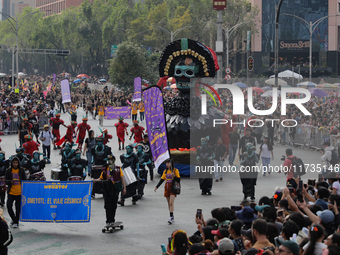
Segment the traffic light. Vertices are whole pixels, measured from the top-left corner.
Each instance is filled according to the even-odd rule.
[[[254,59],[251,55],[249,58],[248,56],[248,63],[247,61],[248,67],[248,71],[253,71],[254,67]]]

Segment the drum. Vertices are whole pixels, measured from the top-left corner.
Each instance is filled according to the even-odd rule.
[[[29,180],[30,176],[30,174],[29,170],[25,168],[25,172],[27,180]]]
[[[68,176],[68,181],[81,181],[84,179],[80,176],[70,176],[69,178]]]
[[[132,169],[130,168],[132,167],[127,167],[123,169],[122,168],[123,176],[123,177],[125,181],[126,186],[127,186],[137,181],[137,179]]]
[[[41,171],[31,174],[30,175],[29,180],[38,181],[46,181],[46,179],[44,175],[43,171]]]
[[[91,177],[95,179],[98,179],[100,176],[102,172],[103,171],[104,171],[106,167],[102,165],[92,165],[91,172]]]
[[[5,182],[5,176],[1,176],[0,179],[0,192],[5,192],[7,189]]]
[[[60,180],[60,174],[62,170],[58,168],[52,168],[51,171],[51,179],[54,180]]]

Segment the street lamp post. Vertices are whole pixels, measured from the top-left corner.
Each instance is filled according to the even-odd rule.
[[[321,18],[317,20],[313,23],[312,21],[309,22],[298,16],[291,14],[284,13],[283,15],[290,16],[291,16],[299,20],[305,25],[308,30],[310,38],[310,42],[309,57],[309,80],[311,83],[312,75],[312,36],[317,26],[324,20],[331,16],[338,16],[336,15],[328,15]]]
[[[275,86],[277,89],[278,85],[278,63],[279,53],[278,55],[279,47],[279,41],[278,39],[279,35],[278,36],[279,23],[280,11],[282,4],[283,0],[280,0],[280,1],[276,7],[275,25],[275,62],[274,66],[275,82]]]
[[[10,24],[11,25],[16,37],[16,42],[14,50],[13,48],[12,57],[12,89],[14,86],[14,53],[16,54],[15,59],[16,57],[16,71],[17,79],[19,78],[18,73],[19,73],[18,54],[18,32],[20,27],[19,24],[18,16],[17,16],[14,18],[11,16],[5,13],[0,11],[0,14],[6,17]],[[36,13],[40,12],[40,9],[39,11],[35,11],[31,13],[26,14],[23,18],[28,17]],[[23,20],[20,21],[23,22]]]
[[[171,42],[174,41],[174,38],[178,33],[187,28],[191,27],[193,26],[186,26],[179,29],[175,31],[170,31],[164,28],[159,26],[154,26],[166,32],[170,35],[170,38]]]

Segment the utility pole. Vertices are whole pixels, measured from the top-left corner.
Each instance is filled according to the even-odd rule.
[[[278,36],[279,36],[278,32],[279,26],[279,21],[280,11],[283,0],[280,0],[280,1],[276,7],[275,25],[275,67],[274,71],[275,77],[275,86],[277,89],[278,85],[278,64],[279,52],[278,54],[279,48],[279,41]]]

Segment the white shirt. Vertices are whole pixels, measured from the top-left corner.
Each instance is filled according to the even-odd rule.
[[[40,133],[39,138],[39,139],[44,137],[45,139],[46,140],[42,141],[43,145],[46,146],[50,146],[51,142],[52,139],[54,138],[52,133],[50,131],[46,131],[44,130]]]
[[[271,158],[271,154],[269,150],[268,149],[268,145],[266,144],[262,144],[262,151],[260,156],[266,158]]]
[[[340,195],[340,185],[339,181],[337,181],[333,183],[332,188],[335,189],[336,189],[337,195]]]

